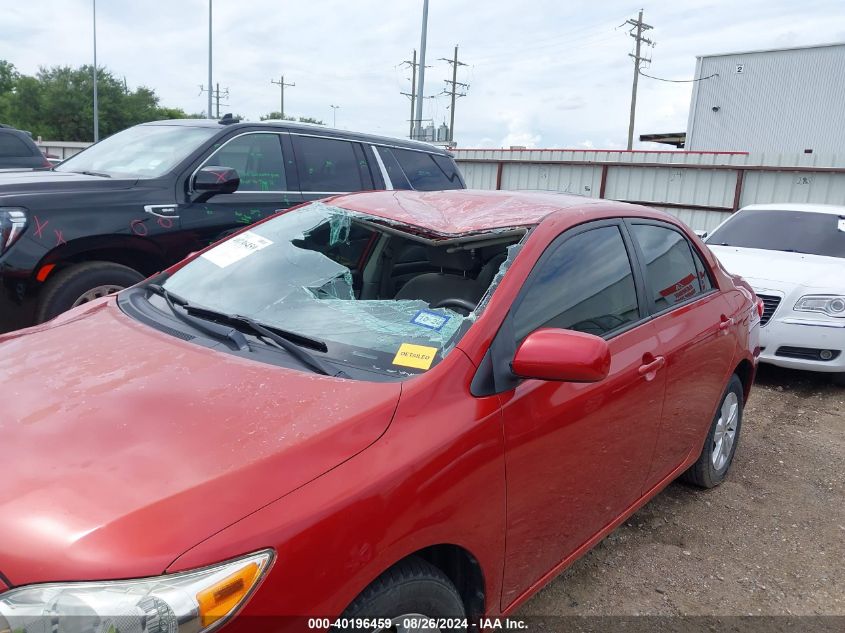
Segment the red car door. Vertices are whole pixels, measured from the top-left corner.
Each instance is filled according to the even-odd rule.
[[[651,472],[644,488],[649,489],[675,470],[693,452],[698,454],[730,374],[731,364],[736,343],[731,333],[733,313],[723,295],[715,285],[703,259],[679,229],[667,223],[647,220],[629,220],[627,224],[642,264],[650,306],[666,362],[666,396],[658,439],[655,446]]]
[[[501,394],[506,452],[507,496],[507,540],[502,602],[503,609],[562,562],[639,499],[648,471],[664,398],[665,374],[656,328],[647,320],[642,282],[630,260],[634,253],[622,221],[605,221],[579,226],[559,236],[547,249],[528,278],[494,342],[494,355],[504,336],[514,348],[526,335],[542,326],[571,329],[606,337],[612,354],[610,374],[603,382],[587,384],[526,380]]]

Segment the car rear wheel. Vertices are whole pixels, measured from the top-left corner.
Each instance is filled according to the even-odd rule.
[[[461,625],[465,617],[464,605],[458,592],[450,580],[440,569],[418,557],[410,557],[385,572],[365,589],[344,612],[340,619],[375,619],[380,626],[352,630],[359,631],[409,633],[427,633],[437,631],[462,632],[467,630]]]
[[[743,409],[743,387],[739,378],[733,374],[724,393],[699,457],[695,464],[680,477],[683,480],[703,488],[711,488],[721,483],[730,468],[739,440]]]
[[[45,322],[70,309],[131,286],[144,279],[143,275],[128,267],[110,262],[86,262],[65,268],[49,279],[42,292],[36,315],[37,323]]]

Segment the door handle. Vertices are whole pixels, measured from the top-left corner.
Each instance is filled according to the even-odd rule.
[[[733,318],[725,317],[724,314],[721,318],[719,325],[719,329],[723,331],[734,325],[735,322]]]
[[[661,368],[665,365],[665,357],[659,356],[654,358],[654,360],[646,364],[641,365],[638,370],[640,375],[645,376],[650,373],[655,372]]]

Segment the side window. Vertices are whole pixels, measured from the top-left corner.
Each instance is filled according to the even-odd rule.
[[[513,326],[518,342],[535,329],[546,327],[569,329],[602,336],[610,333],[640,319],[631,263],[618,226],[608,226],[585,231],[565,240],[532,274],[530,284],[514,315]]]
[[[445,157],[437,156],[424,152],[393,148],[392,152],[403,170],[412,188],[419,191],[429,191],[464,188],[452,160]],[[443,168],[448,167],[448,171]]]
[[[307,136],[292,136],[297,161],[301,190],[305,192],[351,192],[372,188],[367,163],[362,150],[350,141]]]
[[[696,267],[689,243],[683,235],[675,230],[654,225],[634,224],[631,228],[634,236],[642,250],[653,295],[652,299],[658,312],[694,297],[702,293],[699,272]]]
[[[700,286],[701,286],[702,292],[707,292],[713,289],[713,285],[706,266],[695,248],[691,248],[695,264]]]
[[[31,147],[24,141],[13,134],[4,134],[0,133],[0,156],[7,157],[30,157],[34,155]]]
[[[391,181],[393,189],[398,190],[410,190],[412,187],[399,164],[393,153],[390,149],[382,147],[374,147],[374,150],[378,152],[387,173]]]
[[[223,166],[236,169],[240,177],[239,192],[286,191],[287,185],[284,170],[284,163],[279,135],[270,133],[253,133],[237,137],[224,145],[206,161],[206,165]]]

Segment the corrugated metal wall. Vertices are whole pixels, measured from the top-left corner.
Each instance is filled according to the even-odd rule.
[[[842,123],[845,100],[845,43],[817,47],[708,56],[698,57],[695,78],[719,75],[698,81],[694,85],[687,131],[686,149],[693,151],[704,150],[766,151],[799,152],[808,149],[818,152],[845,152],[845,127]]]
[[[833,156],[786,154],[751,155],[743,153],[544,150],[489,150],[455,149],[454,153],[469,188],[521,190],[552,190],[645,204],[663,209],[677,216],[696,230],[712,230],[737,208],[754,203],[777,202],[807,202],[845,204],[845,163]]]

